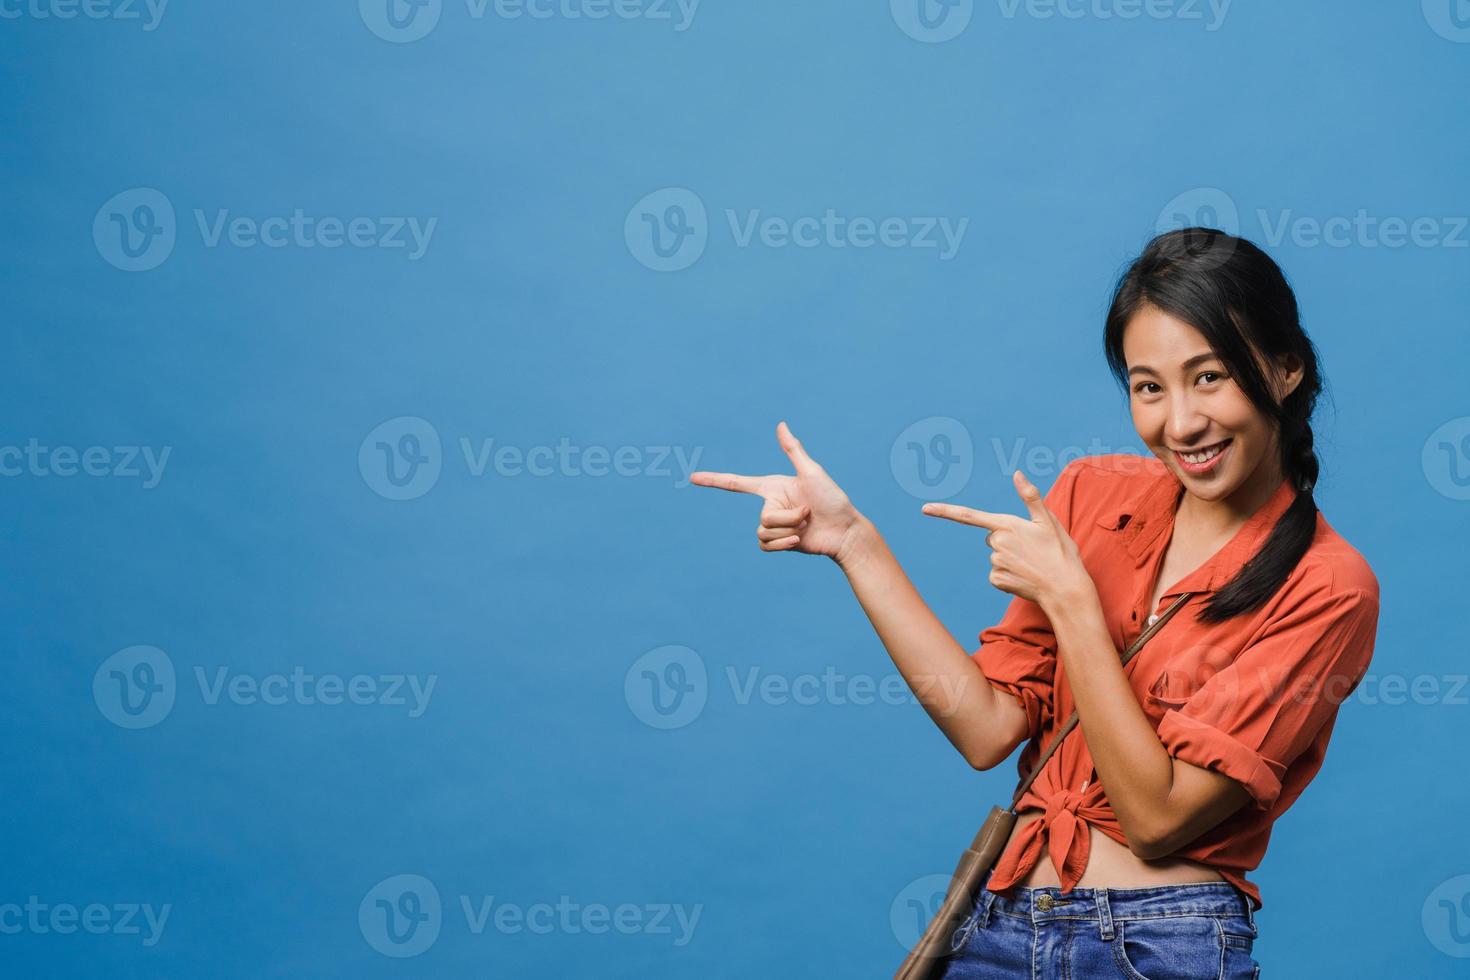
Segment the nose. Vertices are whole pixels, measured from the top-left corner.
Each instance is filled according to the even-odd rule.
[[[1209,427],[1211,419],[1203,413],[1189,391],[1182,391],[1172,394],[1165,426],[1165,435],[1167,443],[1172,446],[1190,446],[1199,441]]]

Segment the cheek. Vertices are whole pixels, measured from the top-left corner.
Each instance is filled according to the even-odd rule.
[[[1147,445],[1156,445],[1162,441],[1162,430],[1166,416],[1157,406],[1133,400],[1130,405],[1131,416],[1135,430]]]
[[[1210,410],[1216,421],[1233,432],[1236,437],[1252,442],[1261,442],[1269,430],[1267,420],[1238,389],[1229,393],[1222,393]]]

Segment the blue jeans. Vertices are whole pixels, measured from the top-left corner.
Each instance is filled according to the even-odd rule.
[[[1016,888],[1008,898],[981,887],[973,911],[952,938],[953,955],[945,960],[944,980],[1062,980],[1066,978],[1146,980],[1257,980],[1260,968],[1250,954],[1257,932],[1248,898],[1227,882],[1218,881],[1137,888],[1074,888],[1064,895],[1059,887]]]

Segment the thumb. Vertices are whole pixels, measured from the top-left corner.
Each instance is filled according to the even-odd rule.
[[[1040,492],[1025,476],[1018,468],[1013,475],[1013,481],[1027,509],[1031,520],[1048,525],[1053,524],[1053,516],[1047,507]]]
[[[790,459],[798,475],[810,475],[822,472],[821,467],[808,455],[800,442],[791,431],[784,420],[778,424],[777,431],[778,441]]]

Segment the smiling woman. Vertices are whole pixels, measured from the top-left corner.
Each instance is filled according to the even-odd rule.
[[[1365,560],[1325,521],[1312,497],[1319,470],[1309,421],[1321,386],[1315,349],[1301,327],[1295,296],[1275,262],[1250,243],[1211,229],[1192,228],[1156,237],[1118,283],[1103,334],[1107,362],[1126,389],[1135,427],[1156,458],[1098,455],[1069,463],[1045,497],[1016,471],[1025,516],[930,502],[923,513],[984,529],[991,552],[988,583],[1014,596],[1001,622],[983,631],[973,655],[958,645],[920,597],[876,529],[782,422],[776,432],[796,474],[761,476],[697,472],[692,483],[762,496],[760,549],[826,555],[837,561],[890,655],[937,725],[975,769],[992,769],[1023,742],[1021,773],[1040,767],[1014,803],[1014,825],[961,926],[945,944],[954,956],[925,966],[953,978],[1011,977],[1250,978],[1260,970],[1252,956],[1261,891],[1246,877],[1263,859],[1273,822],[1293,804],[1322,765],[1339,705],[1360,683],[1371,660],[1378,614],[1378,582]],[[1119,658],[1158,619],[1156,640],[1125,664]],[[1079,737],[1064,738],[1075,711]]]
[[[991,581],[1017,596],[1001,623],[983,632],[975,659],[992,686],[1013,696],[1026,714],[1024,770],[1073,709],[1080,717],[1084,738],[1063,743],[1016,805],[1021,814],[956,941],[946,977],[1024,976],[1043,948],[1042,977],[1065,965],[1085,976],[1250,978],[1260,971],[1251,955],[1261,891],[1245,877],[1264,857],[1272,826],[1321,768],[1339,705],[1361,681],[1371,660],[1378,614],[1378,583],[1367,563],[1325,520],[1312,500],[1318,469],[1309,420],[1321,386],[1315,350],[1301,327],[1295,297],[1277,265],[1253,244],[1212,230],[1188,229],[1156,238],[1123,276],[1114,295],[1103,338],[1109,365],[1127,389],[1134,425],[1157,459],[1086,458],[1062,471],[1043,508],[1086,572],[1087,582],[1059,595],[1054,580],[1075,564],[1037,565],[1042,544],[999,543],[992,561],[1011,578]],[[1122,670],[1116,656],[1172,598],[1186,599],[1195,612],[1162,631],[1160,640]],[[1078,916],[1097,928],[1073,931]]]

